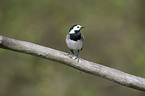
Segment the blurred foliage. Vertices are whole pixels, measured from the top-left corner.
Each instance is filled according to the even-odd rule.
[[[107,0],[109,1],[95,0],[90,1],[88,0],[0,0],[0,35],[31,42],[38,44],[67,52],[69,51],[65,43],[65,37],[70,27],[75,24],[80,24],[86,27],[82,32],[85,37],[85,42],[83,51],[81,53],[81,57],[91,61],[100,63],[104,65],[124,71],[138,76],[145,77],[145,33],[145,5],[144,7],[145,1],[143,0]],[[78,74],[75,69],[47,60],[25,54],[14,52],[8,50],[0,49],[0,96],[144,96],[143,92],[128,88],[114,83],[104,79],[86,74]]]

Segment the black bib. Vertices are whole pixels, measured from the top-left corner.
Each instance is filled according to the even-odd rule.
[[[80,32],[76,32],[78,33],[70,34],[70,39],[76,41],[81,39],[81,33]]]

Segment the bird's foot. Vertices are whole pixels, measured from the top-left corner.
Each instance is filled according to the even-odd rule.
[[[78,58],[75,56],[72,57],[74,60]]]
[[[74,56],[68,53],[68,56],[73,59],[74,59]]]
[[[77,59],[79,63],[79,58],[76,56],[74,56],[68,53],[68,56],[74,60],[76,60]]]

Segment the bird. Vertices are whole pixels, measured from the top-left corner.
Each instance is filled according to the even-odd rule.
[[[78,59],[78,63],[79,62],[80,56],[80,51],[82,51],[83,47],[84,40],[84,36],[82,35],[80,31],[81,31],[82,28],[86,28],[85,27],[78,24],[73,25],[71,28],[70,26],[69,32],[66,37],[66,41],[65,39],[67,46],[70,50],[74,56],[73,60],[74,59]],[[80,73],[82,72],[78,70],[79,74]]]

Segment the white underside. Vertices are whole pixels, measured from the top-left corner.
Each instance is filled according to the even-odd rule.
[[[81,50],[81,49],[83,46],[83,41],[81,40],[74,41],[69,39],[67,40],[66,41],[67,45],[69,49],[76,50]]]

